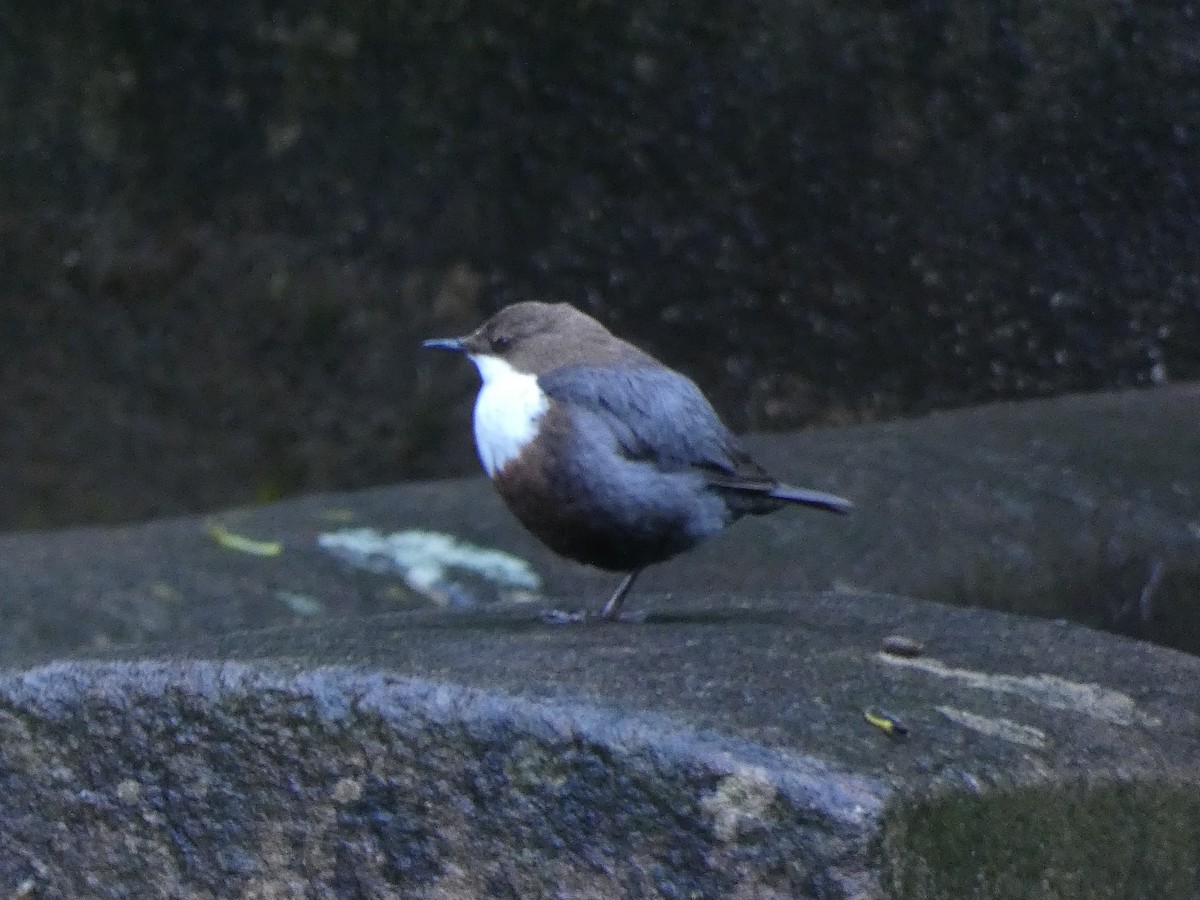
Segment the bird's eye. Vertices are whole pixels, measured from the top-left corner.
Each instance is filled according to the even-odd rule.
[[[507,334],[497,334],[492,339],[492,346],[496,349],[502,350],[508,348],[512,342],[512,338]]]

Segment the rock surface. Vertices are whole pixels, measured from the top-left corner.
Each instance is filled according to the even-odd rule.
[[[231,635],[204,645],[134,652],[140,662],[56,663],[0,678],[0,880],[12,892],[27,884],[41,896],[376,896],[964,897],[1093,896],[1193,897],[1200,884],[1196,858],[1200,779],[1195,763],[1200,720],[1200,662],[1192,656],[1064,625],[893,598],[784,594],[718,612],[698,609],[629,626],[549,628],[531,615],[400,614]],[[881,639],[896,630],[924,641],[925,655],[900,659],[880,652]],[[863,711],[880,707],[905,725],[907,738],[890,737],[867,722]]]
[[[596,606],[611,580],[549,557],[515,526],[480,480],[422,484],[128,528],[5,537],[0,543],[4,630],[0,682],[0,896],[633,897],[1196,897],[1200,885],[1200,659],[1063,621],[1063,598],[1095,613],[1097,584],[1119,597],[1113,560],[1158,560],[1160,571],[1148,601],[1133,593],[1134,616],[1183,616],[1193,582],[1200,391],[1183,387],[1146,393],[1099,395],[961,411],[909,422],[755,440],[755,452],[779,474],[845,492],[860,504],[849,519],[785,513],[746,524],[655,572],[631,601],[645,621],[592,627],[548,627],[538,614],[550,606]],[[391,558],[363,535],[444,530],[478,547],[419,539]],[[1043,620],[909,599],[896,592],[933,595],[941,586],[960,599],[1042,611]],[[353,532],[369,553],[333,553],[319,535]],[[551,588],[544,597],[512,560],[529,559]],[[482,571],[511,578],[489,590]]]
[[[1000,404],[893,423],[753,438],[749,444],[767,468],[785,479],[842,493],[858,504],[850,518],[792,511],[743,522],[690,553],[645,572],[629,602],[634,609],[723,608],[734,598],[770,591],[839,589],[894,593],[1073,620],[1200,650],[1200,614],[1193,599],[1200,588],[1200,386],[1175,386],[1151,391],[1087,395],[1024,403]],[[560,560],[518,527],[484,478],[404,485],[347,495],[315,495],[285,503],[131,527],[0,536],[1,659],[11,662],[118,644],[208,635],[301,619],[339,617],[432,606],[432,600],[486,603],[497,594],[450,573],[442,589],[419,593],[395,570],[384,574],[348,565],[318,544],[321,536],[372,528],[382,535],[418,530],[444,533],[530,561],[552,594],[574,608],[600,605],[615,577]],[[279,556],[263,556],[222,545],[214,536],[214,525],[233,535],[279,545]]]

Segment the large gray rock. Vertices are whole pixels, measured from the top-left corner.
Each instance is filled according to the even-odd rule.
[[[0,678],[0,887],[39,896],[214,896],[603,897],[1194,897],[1200,886],[1198,860],[1200,662],[1190,656],[1065,625],[883,597],[781,594],[720,611],[694,610],[639,625],[552,629],[530,615],[399,615],[236,634],[201,645],[128,653],[144,662],[59,663]],[[925,655],[905,659],[880,652],[882,638],[896,631],[926,643]],[[864,720],[864,709],[881,706],[908,726],[907,740],[892,739]]]
[[[1194,607],[1199,392],[1182,388],[979,408],[909,422],[755,440],[755,452],[779,474],[846,492],[860,504],[851,518],[785,513],[739,525],[705,547],[651,572],[630,603],[646,620],[599,627],[547,627],[539,615],[549,606],[596,606],[612,579],[551,557],[517,527],[481,479],[418,485],[130,527],[0,539],[0,655],[0,891],[19,896],[262,896],[1115,897],[1194,898],[1200,891],[1200,662],[1193,656],[1066,623],[1067,612],[1119,625],[1119,614],[1186,645]],[[1039,620],[907,599],[900,592],[1042,612]],[[903,739],[868,722],[867,711],[888,713],[909,730]],[[895,634],[924,646],[916,657],[882,651]],[[419,529],[448,533],[477,547],[419,534],[406,545],[387,536]],[[550,587],[538,592],[526,559]]]

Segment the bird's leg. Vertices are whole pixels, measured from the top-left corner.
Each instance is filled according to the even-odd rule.
[[[551,610],[542,614],[542,619],[552,625],[563,625],[617,621],[620,617],[620,608],[635,580],[642,570],[639,568],[626,575],[613,594],[599,613],[581,612],[565,612],[557,610]],[[635,621],[641,621],[636,616]]]
[[[600,620],[611,621],[618,618],[621,605],[642,569],[638,568],[632,571],[624,578],[603,608],[598,617]]]

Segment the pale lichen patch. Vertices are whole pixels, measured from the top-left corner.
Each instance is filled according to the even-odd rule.
[[[877,652],[875,659],[888,665],[920,671],[941,678],[951,679],[968,688],[1017,695],[1051,709],[1072,711],[1113,724],[1125,726],[1137,725],[1155,727],[1161,724],[1158,719],[1142,711],[1128,694],[1091,682],[1078,682],[1045,673],[1030,675],[1007,675],[953,667],[933,658],[903,658]]]
[[[771,821],[771,809],[778,796],[778,789],[763,769],[749,768],[729,775],[721,779],[715,790],[701,798],[700,807],[710,821],[714,835],[721,841],[734,841],[746,832],[769,825]]]
[[[986,716],[950,706],[936,706],[937,711],[953,722],[983,734],[1036,749],[1044,749],[1047,744],[1047,737],[1044,731],[1003,717],[995,716]]]
[[[441,600],[453,569],[470,572],[505,590],[541,591],[541,580],[528,562],[511,554],[462,541],[450,535],[437,532],[413,530],[384,534],[372,528],[362,528],[323,533],[317,537],[318,546],[357,567],[380,574],[399,573],[411,590]]]

